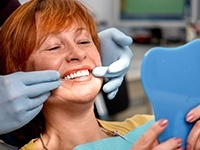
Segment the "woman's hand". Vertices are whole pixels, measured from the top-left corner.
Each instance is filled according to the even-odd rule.
[[[157,138],[160,133],[167,127],[168,123],[169,122],[165,119],[161,119],[152,125],[152,127],[150,127],[148,131],[143,134],[139,140],[135,143],[131,149],[132,150],[182,150],[182,148],[180,148],[181,143],[182,145],[182,140],[179,138],[172,138],[162,143],[158,143]]]
[[[188,136],[187,143],[187,147],[186,145],[187,150],[199,150],[200,148],[200,120],[198,120],[200,117],[200,105],[196,107],[189,112],[186,117],[186,121],[191,123],[194,122],[196,123],[194,125]]]

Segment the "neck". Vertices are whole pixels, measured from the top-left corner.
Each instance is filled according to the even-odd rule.
[[[83,106],[77,108],[73,106],[66,108],[61,109],[60,107],[52,107],[48,106],[43,109],[44,114],[46,122],[46,131],[43,135],[44,143],[48,149],[48,150],[55,149],[72,149],[77,145],[101,139],[107,137],[105,134],[100,131],[99,125],[94,114],[93,105],[89,106],[91,107],[87,107]],[[38,139],[39,143],[39,144],[41,148],[41,141],[39,140]]]

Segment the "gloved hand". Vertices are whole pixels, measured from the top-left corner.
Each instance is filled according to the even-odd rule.
[[[40,71],[36,72],[19,72],[4,76],[0,78],[0,134],[2,134],[10,132],[19,128],[26,124],[31,120],[39,113],[43,106],[44,101],[50,96],[50,91],[58,87],[61,83],[62,82],[58,80],[59,77],[59,73],[55,71]]]
[[[133,55],[131,50],[128,46],[132,43],[132,38],[126,35],[120,31],[115,28],[110,28],[99,33],[100,42],[101,44],[102,64],[104,66],[94,68],[92,73],[95,76],[108,78],[108,82],[103,86],[103,91],[109,94],[107,95],[108,99],[113,99],[118,91],[118,89],[121,84],[123,80],[125,75],[129,69],[131,61]]]

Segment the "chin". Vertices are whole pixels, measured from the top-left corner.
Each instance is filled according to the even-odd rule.
[[[81,89],[80,87],[78,91],[77,89],[78,93],[79,94],[75,93],[74,94],[74,98],[75,96],[77,100],[86,101],[90,101],[94,99],[97,95],[99,92],[101,88],[102,87],[97,85],[99,84],[92,86],[91,87],[87,87],[87,88],[83,86]]]
[[[68,84],[63,84],[57,89],[52,91],[52,93],[51,97],[57,97],[58,99],[62,99],[62,101],[65,101],[79,103],[86,103],[94,101],[95,98],[99,92],[101,88],[102,82],[102,80],[94,80],[96,81],[90,84],[74,84],[69,86]]]
[[[79,98],[78,96],[75,100],[74,98],[74,101],[80,103],[84,104],[82,103],[94,102],[94,100],[96,97],[98,93],[94,95],[89,94],[87,95],[82,95],[81,97],[81,94]]]

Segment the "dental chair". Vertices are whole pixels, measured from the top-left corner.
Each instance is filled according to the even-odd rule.
[[[156,47],[151,49],[145,54],[142,62],[141,71],[141,79],[144,90],[151,104],[152,104],[153,112],[155,116],[155,120],[160,120],[158,119],[164,118],[168,119],[168,125],[164,132],[158,137],[159,142],[163,142],[169,138],[175,137],[179,137],[183,139],[182,147],[186,148],[187,137],[194,123],[189,123],[185,121],[186,115],[190,110],[200,104],[200,40],[197,39],[179,47],[173,48]]]

